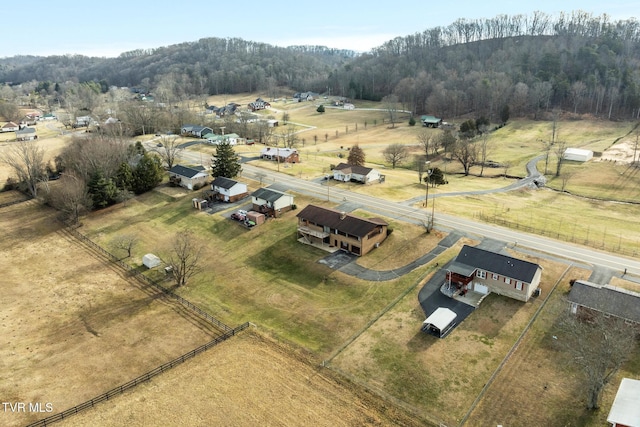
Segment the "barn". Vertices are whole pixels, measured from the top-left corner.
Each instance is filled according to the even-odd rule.
[[[581,162],[586,162],[592,159],[593,155],[593,151],[584,149],[574,148],[567,148],[564,153],[563,158],[565,160]]]

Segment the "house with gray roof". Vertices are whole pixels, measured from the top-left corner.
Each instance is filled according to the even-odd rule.
[[[300,242],[324,248],[332,248],[341,249],[359,256],[364,255],[380,245],[387,238],[388,223],[378,218],[363,218],[332,209],[314,205],[308,205],[297,214],[298,220],[298,237]]]
[[[203,138],[207,134],[213,133],[213,131],[210,127],[188,124],[184,124],[181,129],[181,134],[187,136],[191,136],[199,138]]]
[[[31,127],[25,127],[16,131],[15,130],[16,140],[19,141],[27,141],[37,139],[37,136],[36,129]]]
[[[587,281],[581,280],[574,280],[568,298],[570,305],[570,309],[573,314],[588,316],[590,312],[598,312],[602,313],[606,316],[612,316],[620,318],[631,323],[640,324],[640,293],[635,292],[606,284],[602,285]]]
[[[190,190],[192,190],[200,188],[206,184],[209,176],[204,167],[202,166],[191,167],[179,165],[174,165],[169,171],[169,180],[172,184],[181,186]]]
[[[347,164],[349,163],[339,163],[333,170],[333,179],[338,181],[349,182],[351,181],[366,184],[374,182],[384,182],[384,175],[382,175],[375,169],[362,166]]]
[[[494,293],[527,302],[540,285],[542,269],[540,265],[502,254],[470,246],[465,245],[447,270],[446,280],[448,285],[455,288],[462,293],[472,291],[483,294]]]
[[[234,202],[248,196],[247,185],[229,178],[219,176],[215,178],[211,185],[211,189],[213,197],[216,200],[226,202]]]
[[[252,193],[252,210],[265,214],[266,216],[277,217],[294,208],[294,196],[286,193],[266,188],[261,188]]]

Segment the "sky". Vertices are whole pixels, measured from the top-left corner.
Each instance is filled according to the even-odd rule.
[[[580,10],[596,15],[608,14],[613,21],[640,17],[640,1],[544,0],[525,2],[510,0],[439,2],[424,2],[396,3],[392,1],[326,0],[315,1],[265,0],[223,1],[185,0],[180,2],[165,0],[112,0],[102,3],[88,3],[75,0],[59,0],[52,2],[33,0],[27,9],[4,21],[0,29],[0,58],[21,55],[35,55],[40,56],[74,54],[104,57],[114,57],[131,50],[154,48],[211,37],[236,38],[280,46],[301,45],[317,45],[366,52],[398,36],[405,36],[439,26],[446,26],[460,18],[471,19],[492,18],[498,15],[532,15],[535,10],[557,17],[559,13]]]

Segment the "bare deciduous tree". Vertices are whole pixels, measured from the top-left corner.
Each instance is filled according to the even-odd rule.
[[[491,146],[490,141],[486,127],[481,131],[482,133],[479,143],[478,141],[478,152],[480,159],[481,167],[480,176],[482,177],[486,161],[491,150]]]
[[[78,223],[80,215],[89,210],[92,205],[91,199],[88,193],[86,183],[81,179],[73,175],[67,174],[63,174],[61,178],[56,184],[51,186],[48,196],[48,203],[63,214],[65,220],[69,221],[73,224]]]
[[[437,156],[437,141],[432,132],[426,129],[422,129],[417,135],[417,139],[419,144],[424,151],[425,155],[425,159],[428,159],[430,155]]]
[[[636,346],[637,332],[632,326],[627,324],[624,320],[613,316],[607,317],[601,312],[593,312],[588,316],[576,316],[567,311],[561,317],[556,325],[555,340],[556,345],[569,356],[569,364],[579,367],[583,375],[588,409],[598,409],[602,390],[620,368],[629,358]]]
[[[165,263],[171,267],[176,284],[178,287],[186,285],[188,280],[196,274],[198,274],[202,269],[199,263],[202,250],[202,245],[196,239],[192,233],[188,231],[181,231],[175,235],[172,245],[172,249]]]
[[[395,124],[398,120],[398,97],[395,95],[386,95],[382,100],[383,105],[384,103],[384,108],[387,112],[391,124],[391,128],[395,128]]]
[[[452,149],[452,157],[460,162],[463,167],[465,176],[469,175],[470,169],[474,164],[477,158],[477,147],[474,140],[467,139],[458,139]]]
[[[554,152],[557,160],[556,167],[556,172],[554,176],[559,177],[561,173],[561,169],[563,165],[564,161],[564,156],[567,146],[566,141],[561,140],[556,142],[554,146]]]
[[[178,135],[163,135],[161,138],[162,147],[158,147],[156,151],[160,157],[170,170],[175,164],[178,158],[183,149],[178,142]]]
[[[395,143],[386,147],[383,151],[383,156],[387,162],[391,163],[393,170],[399,164],[403,162],[409,156],[409,152],[406,146],[399,143]]]
[[[0,154],[0,161],[9,166],[17,176],[19,182],[23,183],[33,198],[37,197],[38,193],[38,184],[48,178],[45,172],[44,155],[44,150],[34,141],[21,141],[11,144],[8,150]]]
[[[130,234],[126,234],[122,235],[118,235],[113,239],[111,244],[114,249],[122,250],[127,252],[127,256],[130,257],[134,248],[137,244],[139,239],[136,235]]]

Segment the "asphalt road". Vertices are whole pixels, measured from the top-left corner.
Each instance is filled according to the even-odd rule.
[[[434,226],[445,231],[457,230],[484,238],[489,238],[501,241],[513,246],[523,247],[581,263],[609,268],[621,274],[626,269],[628,275],[640,276],[640,260],[625,257],[582,246],[475,221],[446,214],[439,214],[436,206]],[[355,193],[348,190],[335,188],[330,181],[312,181],[264,169],[244,163],[242,175],[263,182],[264,187],[275,184],[282,189],[287,189],[319,199],[339,203],[347,203],[351,206],[358,206],[370,211],[398,220],[418,224],[422,223],[428,217],[426,211],[404,203],[393,202],[364,194]],[[181,154],[182,161],[197,164],[201,162],[202,154],[184,149]],[[531,175],[526,180],[523,184],[529,184],[531,180]],[[290,167],[295,169],[296,165],[280,165]],[[443,197],[447,193],[440,193],[439,197]],[[150,146],[155,146],[151,141]]]

